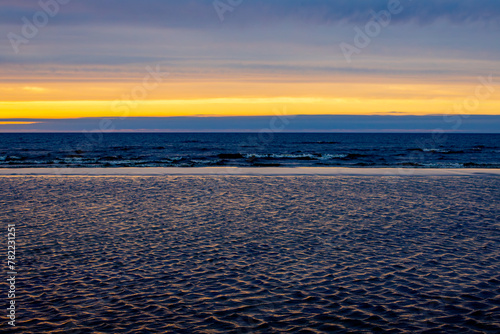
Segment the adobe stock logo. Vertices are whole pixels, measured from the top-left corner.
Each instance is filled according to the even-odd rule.
[[[236,7],[240,6],[243,2],[243,0],[224,0],[226,1],[219,0],[215,0],[213,3],[214,8],[221,22],[225,21],[225,16],[224,16],[226,12],[233,12]]]
[[[37,36],[41,28],[45,27],[49,23],[50,19],[55,17],[60,12],[60,6],[68,4],[71,0],[40,0],[38,4],[41,10],[35,12],[30,19],[24,16],[20,19],[23,23],[20,35],[10,31],[7,36],[15,53],[19,54],[21,45],[25,45]]]
[[[386,28],[391,22],[393,16],[402,13],[404,8],[400,0],[389,0],[387,6],[387,10],[382,10],[377,13],[373,10],[369,13],[372,15],[372,19],[366,23],[363,29],[358,26],[354,26],[355,36],[353,42],[354,45],[343,42],[339,44],[342,52],[347,62],[351,64],[353,55],[359,55],[364,48],[368,47],[371,43],[373,38],[379,36],[383,28]]]

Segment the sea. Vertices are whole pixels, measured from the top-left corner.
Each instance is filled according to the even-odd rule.
[[[6,133],[0,134],[0,168],[51,167],[197,167],[224,166],[259,167],[334,167],[457,168],[500,168],[500,134],[408,134],[320,133],[274,133],[270,132],[252,133],[110,133],[89,132],[85,133]]]

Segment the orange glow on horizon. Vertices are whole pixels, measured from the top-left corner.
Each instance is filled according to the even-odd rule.
[[[293,81],[289,82],[202,81],[165,81],[147,88],[140,83],[124,82],[40,82],[0,83],[0,119],[6,120],[14,118],[34,119],[51,119],[93,117],[157,117],[180,116],[253,116],[272,115],[274,109],[286,107],[289,114],[302,115],[384,115],[391,114],[404,115],[467,114],[500,115],[500,96],[492,94],[489,98],[479,100],[474,110],[464,110],[455,106],[463,104],[469,97],[474,95],[479,82],[476,78],[469,81],[426,83],[407,79],[379,78],[379,82],[367,77],[365,81],[337,78],[336,82]]]
[[[31,122],[13,121],[0,121],[0,125],[23,125],[36,124],[40,122]]]
[[[139,101],[127,100],[105,101],[49,101],[27,102],[0,102],[0,119],[19,118],[56,118],[109,117],[158,117],[181,116],[254,116],[273,115],[273,110],[287,107],[288,114],[303,115],[371,115],[376,114],[385,115],[389,114],[414,115],[456,114],[454,107],[462,101],[453,99],[437,99],[431,100],[409,99],[381,99],[331,98],[327,99],[319,98],[305,98],[281,97],[279,98],[230,98],[183,100],[151,100]],[[478,108],[472,113],[463,110],[463,114],[497,115],[500,108],[500,101],[496,100],[481,101]]]

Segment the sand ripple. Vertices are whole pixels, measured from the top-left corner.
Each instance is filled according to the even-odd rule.
[[[18,223],[19,260],[19,333],[278,333],[282,332],[313,333],[500,333],[500,177],[326,177],[303,176],[279,177],[172,177],[0,177],[2,221]]]

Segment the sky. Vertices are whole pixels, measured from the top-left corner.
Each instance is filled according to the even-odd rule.
[[[157,118],[180,117],[212,119],[231,116],[272,116],[285,110],[288,115],[348,115],[355,124],[358,115],[400,116],[461,115],[465,124],[474,115],[500,116],[500,0],[183,0],[39,0],[0,0],[0,131],[50,129],[47,124],[77,124],[76,119],[129,118],[146,120],[139,128],[128,122],[130,130],[164,130]],[[55,119],[72,122],[51,122]]]

